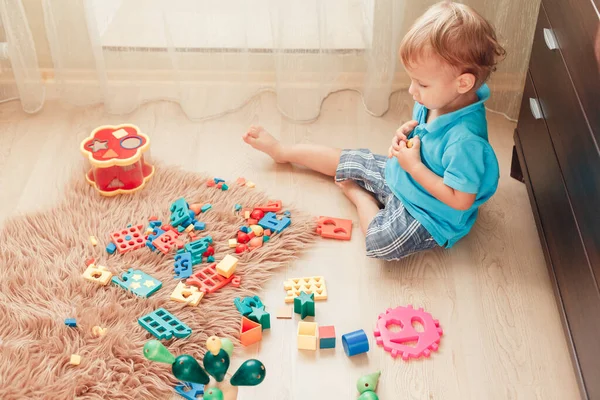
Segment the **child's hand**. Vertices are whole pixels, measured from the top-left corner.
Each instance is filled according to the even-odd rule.
[[[405,123],[398,128],[394,137],[393,136],[392,144],[389,149],[388,154],[388,159],[393,157],[392,151],[399,151],[399,144],[404,141],[405,143],[407,140],[407,135],[418,125],[418,121],[412,120]]]
[[[418,136],[414,136],[411,140],[414,145],[410,148],[407,147],[407,141],[401,141],[398,146],[398,149],[391,149],[392,156],[396,157],[400,165],[406,172],[411,173],[417,166],[421,164],[420,147],[420,140]]]

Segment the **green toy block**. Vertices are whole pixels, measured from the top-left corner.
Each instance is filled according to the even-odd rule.
[[[301,315],[301,319],[303,319],[307,316],[315,316],[314,292],[309,295],[302,291],[298,297],[294,298],[294,312]]]
[[[265,311],[265,307],[264,305],[261,307],[251,307],[252,311],[246,317],[250,319],[261,324],[262,330],[270,329],[270,314]]]

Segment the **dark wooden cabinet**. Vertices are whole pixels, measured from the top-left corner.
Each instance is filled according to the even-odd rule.
[[[530,63],[515,136],[515,154],[513,175],[526,183],[564,327],[583,399],[600,399],[600,156],[598,144],[600,137],[600,23],[599,18],[600,0],[542,0],[536,28]]]

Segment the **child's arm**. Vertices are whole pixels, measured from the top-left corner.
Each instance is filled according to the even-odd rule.
[[[444,184],[443,178],[437,175],[426,167],[421,161],[420,152],[420,141],[418,137],[412,138],[413,147],[407,148],[405,141],[401,141],[397,146],[393,146],[392,155],[397,158],[400,165],[407,172],[434,197],[450,207],[459,210],[468,210],[473,204],[476,198],[476,194],[467,193],[456,190]]]

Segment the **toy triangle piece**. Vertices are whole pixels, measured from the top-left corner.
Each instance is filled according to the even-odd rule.
[[[248,346],[254,344],[262,339],[262,329],[261,324],[242,316],[241,320],[240,335],[240,341],[244,346]]]
[[[105,159],[118,157],[118,155],[114,150],[110,149],[109,149],[103,154],[102,158],[106,158]]]

